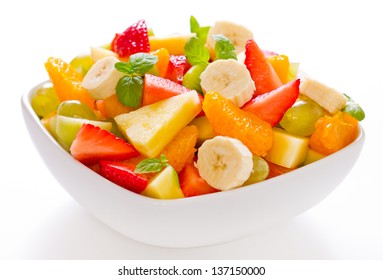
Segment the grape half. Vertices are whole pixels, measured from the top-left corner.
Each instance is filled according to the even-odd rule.
[[[202,72],[206,69],[207,65],[194,65],[196,66],[192,66],[185,74],[183,78],[182,85],[192,90],[196,90],[197,92],[202,93],[202,90],[200,84],[201,81],[200,76]]]
[[[321,106],[314,101],[310,99],[298,99],[292,107],[287,110],[279,124],[283,128],[288,132],[294,135],[301,136],[309,136],[314,132],[315,128],[315,123],[318,119],[324,115],[324,111]]]
[[[31,105],[33,109],[38,116],[42,118],[55,111],[56,111],[60,103],[60,102],[55,92],[51,83],[45,83],[43,84],[37,88],[35,92],[33,93],[31,101]]]
[[[263,158],[256,155],[253,155],[253,169],[250,175],[250,176],[244,184],[244,185],[248,185],[256,183],[262,181],[266,179],[269,173],[269,166],[267,162]]]
[[[97,120],[97,117],[93,110],[88,106],[84,103],[77,100],[68,100],[60,103],[57,112],[58,115],[70,117],[74,118],[78,118],[90,120]]]
[[[70,65],[74,67],[76,70],[78,72],[84,77],[94,63],[90,55],[85,54],[83,55],[79,55],[72,59],[72,60],[70,63]]]

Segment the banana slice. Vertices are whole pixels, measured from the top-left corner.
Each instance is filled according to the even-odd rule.
[[[242,142],[236,139],[224,136],[217,136],[209,140],[206,140],[198,150],[198,154],[197,167],[202,178],[210,185],[215,188],[223,191],[228,190],[242,186],[249,177],[252,171],[253,167],[252,153],[250,151]]]
[[[209,64],[205,70],[200,76],[201,81],[200,86],[204,92],[215,91],[234,103],[239,107],[241,107],[252,98],[255,90],[255,85],[246,66],[234,59],[229,59],[227,60],[217,60]]]
[[[320,82],[310,78],[306,77],[302,77],[300,83],[300,93],[307,96],[316,102],[322,107],[332,114],[334,114],[341,110],[345,107],[347,102],[347,98],[341,93],[335,89],[328,86]]]
[[[107,56],[97,61],[90,69],[85,76],[82,82],[82,86],[87,89],[91,96],[95,99],[104,99],[114,94],[115,94],[115,88],[119,80],[124,74],[116,69],[114,65],[119,61],[116,57],[112,56]]]
[[[114,52],[110,50],[100,47],[91,47],[90,50],[90,55],[94,63],[101,59],[108,56],[113,56],[117,58],[118,57],[117,53]]]
[[[234,46],[237,54],[245,50],[245,46],[248,39],[253,39],[253,35],[251,31],[245,27],[228,21],[218,21],[210,28],[207,39],[207,46],[211,52],[214,50],[216,42],[212,36],[213,35],[221,34],[225,36],[230,39]]]

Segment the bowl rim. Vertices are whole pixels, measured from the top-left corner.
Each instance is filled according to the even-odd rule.
[[[27,93],[23,94],[21,99],[23,107],[37,124],[39,129],[43,132],[44,136],[51,140],[64,156],[74,163],[79,165],[81,172],[90,172],[104,180],[106,184],[124,191],[126,196],[136,200],[140,200],[140,202],[154,206],[160,205],[164,207],[169,207],[202,202],[205,200],[214,200],[224,198],[233,194],[241,195],[242,192],[244,196],[249,192],[254,192],[254,190],[264,188],[272,182],[282,181],[287,178],[293,176],[297,173],[320,164],[324,164],[334,157],[338,157],[345,153],[356,145],[359,144],[363,145],[365,138],[365,132],[360,122],[358,124],[358,136],[353,142],[340,150],[308,165],[299,167],[296,169],[284,174],[260,182],[226,191],[222,191],[203,195],[176,199],[158,199],[144,196],[125,189],[106,179],[72,157],[56,140],[43,125],[32,107],[31,102],[32,96],[37,88],[52,81],[46,80],[32,87]]]

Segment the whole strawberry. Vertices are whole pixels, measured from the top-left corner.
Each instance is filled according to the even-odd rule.
[[[148,32],[145,20],[142,19],[137,22],[129,27],[122,33],[117,33],[114,38],[111,45],[111,49],[119,55],[119,57],[126,57],[139,52],[143,52],[148,53],[150,50],[150,48],[148,36]]]

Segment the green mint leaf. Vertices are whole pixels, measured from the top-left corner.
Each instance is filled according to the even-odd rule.
[[[164,167],[169,165],[168,162],[168,161],[165,155],[163,154],[161,154],[160,157],[160,161],[161,163]]]
[[[133,108],[137,108],[140,106],[142,98],[143,84],[143,78],[139,76],[123,76],[118,82],[116,86],[116,92],[118,99],[124,106],[128,106]]]
[[[131,55],[128,62],[131,66],[131,68],[134,74],[139,75],[143,75],[148,71],[155,65],[158,60],[158,57],[150,54],[144,53],[138,53]]]
[[[235,48],[231,41],[225,36],[220,34],[216,35],[213,35],[214,40],[216,41],[215,48],[216,56],[215,60],[222,59],[228,59],[232,58],[233,59],[237,59],[237,54],[236,56]]]
[[[197,37],[202,41],[200,42],[205,43],[207,39],[209,30],[210,30],[210,26],[203,26],[205,27],[201,27],[196,31]]]
[[[208,64],[209,58],[210,60],[210,55],[209,51],[204,45],[200,39],[196,37],[191,37],[185,45],[184,49],[188,62],[192,65],[203,65]]]
[[[143,173],[160,172],[164,167],[168,166],[168,162],[165,155],[161,154],[160,158],[151,158],[145,159],[138,163],[134,171],[136,173]]]
[[[133,74],[133,72],[131,64],[126,62],[118,62],[115,64],[115,68],[119,71],[125,74]]]
[[[200,26],[197,20],[194,16],[191,16],[190,19],[190,32],[193,33],[197,33],[197,32],[200,27]]]
[[[203,26],[201,27],[197,20],[194,16],[191,16],[190,19],[190,31],[191,33],[195,33],[198,38],[200,39],[203,44],[206,42],[207,36],[210,29],[210,26]]]

